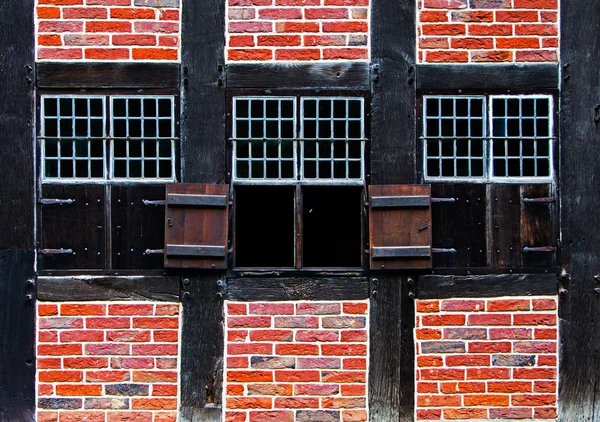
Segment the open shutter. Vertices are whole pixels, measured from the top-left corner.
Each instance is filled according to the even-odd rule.
[[[431,185],[375,185],[369,187],[370,265],[371,269],[416,269],[431,268]]]
[[[167,185],[166,197],[165,230],[165,268],[200,268],[227,269],[228,208],[229,202],[227,185],[177,184]]]

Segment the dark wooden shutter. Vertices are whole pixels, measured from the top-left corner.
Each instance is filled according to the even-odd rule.
[[[369,187],[369,195],[370,257],[371,269],[418,269],[431,267],[431,185],[376,185]]]
[[[229,189],[227,185],[177,184],[167,185],[167,193],[165,220],[165,267],[174,268],[203,268],[226,269],[228,250],[227,246],[228,230]]]

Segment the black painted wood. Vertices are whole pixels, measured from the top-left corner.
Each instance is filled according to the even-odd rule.
[[[223,208],[227,206],[227,196],[223,195],[204,195],[182,194],[169,194],[167,200],[168,206],[203,207],[219,207]]]
[[[41,88],[178,88],[180,73],[178,64],[174,63],[70,63],[42,62],[36,66],[37,86]]]
[[[509,269],[521,266],[522,262],[521,227],[521,205],[520,186],[516,184],[491,184],[488,188],[489,195],[488,198],[489,203],[488,208],[491,218],[490,220],[491,226],[488,227],[488,235],[491,240],[490,261],[492,267],[505,268]]]
[[[220,0],[182,1],[182,112],[180,121],[181,133],[181,170],[183,182],[212,183],[225,183],[226,175],[226,143],[225,120],[226,115],[224,77],[225,13],[226,2]]]
[[[181,382],[180,419],[185,422],[202,422],[221,421],[221,405],[224,357],[223,303],[218,282],[225,274],[211,273],[203,276],[196,273],[184,277],[182,287],[183,316],[181,354]]]
[[[370,421],[412,421],[414,409],[414,341],[413,337],[414,319],[414,302],[409,296],[410,287],[405,276],[391,274],[381,274],[371,280],[370,325],[369,391]]]
[[[600,419],[600,323],[597,317],[600,313],[600,295],[593,290],[600,286],[593,277],[600,272],[598,253],[600,249],[600,213],[600,198],[596,182],[600,176],[598,161],[600,154],[600,45],[600,3],[592,0],[577,2],[561,1],[561,58],[563,67],[561,93],[560,141],[561,145],[560,166],[561,170],[559,191],[561,195],[562,244],[561,255],[562,264],[571,279],[567,295],[561,295],[560,343],[559,421],[591,421]]]
[[[359,63],[344,62],[340,63],[270,63],[248,64],[228,64],[226,68],[227,80],[227,88],[234,89],[252,88],[257,89],[275,88],[280,89],[321,89],[325,88],[366,90],[370,88],[368,63]]]
[[[415,27],[416,1],[378,0],[373,2],[371,10],[371,52],[373,65],[372,74],[372,108],[370,145],[371,173],[369,184],[408,184],[416,182],[416,158],[415,109],[416,105],[415,90],[416,31]]]
[[[389,196],[386,197],[372,197],[371,202],[371,208],[417,208],[424,207],[426,208],[430,206],[430,196],[407,196],[403,197],[399,196],[397,197]]]
[[[313,277],[281,278],[258,278],[227,278],[227,299],[232,300],[251,301],[255,300],[266,301],[301,300],[360,300],[369,298],[369,282],[367,278],[361,277],[331,277],[327,278]]]
[[[483,64],[467,65],[417,65],[417,88],[423,90],[479,89],[484,90],[496,89],[501,90],[526,90],[555,89],[559,86],[558,64],[547,63],[549,64],[529,64],[487,65]]]
[[[137,276],[133,277],[123,276],[44,276],[38,277],[37,286],[37,296],[39,300],[50,301],[59,301],[128,300],[148,300],[174,302],[179,300],[179,277],[169,276]]]
[[[416,292],[417,299],[439,299],[457,297],[479,297],[512,296],[557,295],[557,274],[488,274],[486,275],[425,275],[418,278]]]

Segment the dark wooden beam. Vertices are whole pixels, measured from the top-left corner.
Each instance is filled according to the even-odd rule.
[[[250,301],[256,300],[265,301],[306,300],[360,300],[369,298],[369,280],[365,277],[345,277],[333,278],[303,277],[293,278],[227,278],[227,298],[231,300]]]
[[[342,63],[279,63],[237,64],[228,64],[226,69],[227,79],[227,88],[234,89],[266,89],[270,88],[285,89],[341,89],[364,90],[370,89],[369,68],[369,63],[352,63],[344,62]]]
[[[557,89],[559,84],[557,64],[547,63],[549,64],[523,64],[493,65],[478,64],[470,65],[417,65],[417,88],[421,90],[445,90],[468,89],[491,90],[526,90]]]
[[[597,181],[600,176],[598,161],[600,154],[600,55],[600,2],[592,0],[574,2],[561,0],[561,49],[560,54],[562,62],[560,137],[560,178],[562,236],[561,259],[566,275],[563,280],[565,291],[559,306],[560,318],[559,421],[596,420],[600,417],[600,322],[597,317],[600,313],[600,295],[594,290],[600,287],[597,277],[600,272],[598,253],[600,249],[600,198]]]
[[[417,299],[439,299],[457,297],[480,297],[513,296],[552,295],[557,295],[557,276],[553,274],[489,274],[487,275],[426,275],[418,278],[416,293]]]
[[[40,276],[37,282],[37,295],[39,300],[52,301],[126,300],[179,301],[179,277],[169,276],[137,276],[133,277],[117,276]]]
[[[181,133],[181,140],[180,144],[182,181],[189,183],[226,183],[226,134],[225,130],[226,118],[224,71],[225,21],[225,2],[221,0],[203,0],[201,1],[182,1],[182,111],[180,123]]]
[[[178,63],[74,63],[42,62],[37,65],[37,87],[42,88],[178,88],[180,71]]]
[[[371,170],[367,182],[371,184],[407,184],[416,183],[416,141],[415,122],[416,92],[415,88],[416,34],[416,1],[373,0],[371,8],[371,51],[373,67],[371,75],[372,81],[372,96],[370,148]]]

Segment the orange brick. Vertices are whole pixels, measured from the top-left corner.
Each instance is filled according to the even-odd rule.
[[[463,400],[465,406],[509,406],[509,395],[491,395],[487,394],[469,395],[469,394],[464,396]]]
[[[100,315],[106,315],[106,305],[90,304],[62,304],[60,307],[60,314],[63,316],[77,316]]]
[[[102,393],[102,385],[76,384],[57,384],[56,387],[56,394],[60,396],[100,396]]]

